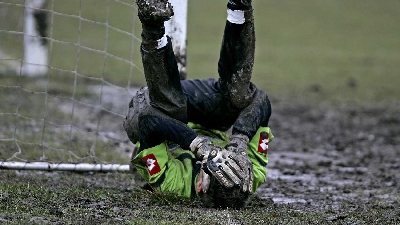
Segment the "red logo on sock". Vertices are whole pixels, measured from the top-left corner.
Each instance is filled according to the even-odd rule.
[[[148,155],[143,157],[143,161],[146,165],[151,176],[161,171],[161,169],[156,158],[154,154],[150,154]]]
[[[260,135],[259,143],[258,148],[258,152],[267,154],[268,148],[269,138],[269,134],[266,132],[261,132]]]

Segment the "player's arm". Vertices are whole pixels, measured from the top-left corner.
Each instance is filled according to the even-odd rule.
[[[267,94],[261,90],[258,89],[250,105],[242,111],[234,124],[227,148],[241,154],[246,151],[249,160],[250,160],[253,166],[254,180],[253,191],[255,191],[259,186],[265,182],[266,178],[266,166],[268,162],[267,152],[268,148],[268,144],[273,138],[271,130],[268,126],[269,119],[271,115],[271,107]]]
[[[163,143],[151,148],[143,150],[132,160],[139,173],[152,188],[157,191],[172,193],[187,197],[190,197],[193,191],[193,182],[195,174],[193,170],[193,164],[194,156],[191,152],[178,149],[171,151],[168,150],[168,146],[164,141]]]
[[[247,152],[249,158],[253,166],[254,177],[253,192],[266,181],[267,171],[266,167],[268,162],[268,150],[269,144],[274,138],[271,129],[268,127],[260,127],[255,134],[251,140],[248,147]]]

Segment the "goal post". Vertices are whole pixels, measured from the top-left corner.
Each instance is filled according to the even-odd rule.
[[[170,36],[172,40],[172,43],[177,61],[181,79],[186,79],[187,75],[186,70],[186,53],[187,31],[187,14],[188,4],[187,0],[169,0],[173,7],[174,11],[174,16],[169,21],[165,22],[166,34]]]
[[[130,99],[145,82],[139,49],[141,40],[141,26],[137,16],[137,8],[133,0],[76,0],[70,1],[48,0],[0,0],[0,76],[2,80],[0,87],[0,169],[37,170],[108,171],[129,171],[130,155],[135,147],[129,140],[123,128],[122,123],[126,115]],[[187,0],[171,0],[175,14],[171,20],[166,22],[166,33],[171,37],[182,80],[186,78],[186,70]]]
[[[74,164],[70,163],[57,163],[35,162],[0,162],[0,169],[7,170],[31,170],[54,171],[79,171],[84,172],[82,171],[93,172],[111,172],[109,171],[118,172],[129,172],[130,170],[129,165],[125,164],[100,164],[78,163]]]
[[[48,27],[47,20],[48,13],[44,9],[46,8],[47,0],[26,0],[25,3],[24,36],[24,57],[21,73],[30,76],[38,76],[42,75],[47,74],[48,70],[48,56],[47,37]]]

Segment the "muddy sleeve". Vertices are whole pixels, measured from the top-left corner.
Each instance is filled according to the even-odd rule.
[[[273,139],[274,137],[270,128],[268,127],[260,127],[255,134],[251,140],[248,147],[247,151],[249,158],[253,165],[254,177],[253,192],[264,183],[265,183],[267,175],[267,168],[266,168],[268,161],[268,150],[269,144]]]
[[[159,145],[142,151],[133,159],[133,163],[140,174],[153,189],[157,191],[172,193],[187,197],[190,197],[194,191],[193,181],[195,176],[197,175],[193,162],[195,159],[194,155],[189,151],[178,149],[169,152],[166,142]]]

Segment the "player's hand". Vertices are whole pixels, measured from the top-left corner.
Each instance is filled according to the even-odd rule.
[[[238,158],[241,162],[240,164],[244,166],[244,168],[251,168],[246,170],[245,176],[242,180],[242,182],[241,187],[243,192],[248,192],[248,193],[252,192],[254,177],[253,179],[253,174],[252,165],[249,159],[248,160],[247,150],[249,142],[249,138],[245,135],[241,134],[234,134],[230,136],[230,139],[229,144],[225,146],[226,149],[231,152],[236,153]]]
[[[218,180],[223,186],[227,188],[231,188],[235,186],[240,186],[244,193],[251,193],[253,186],[253,172],[251,163],[249,162],[248,158],[226,150],[226,149],[219,148],[211,151],[208,156],[206,164],[206,170]]]
[[[224,147],[229,151],[234,152],[241,155],[246,156],[247,156],[247,150],[249,142],[249,138],[245,135],[239,134],[233,134],[235,135],[231,135],[230,138],[229,143]]]

